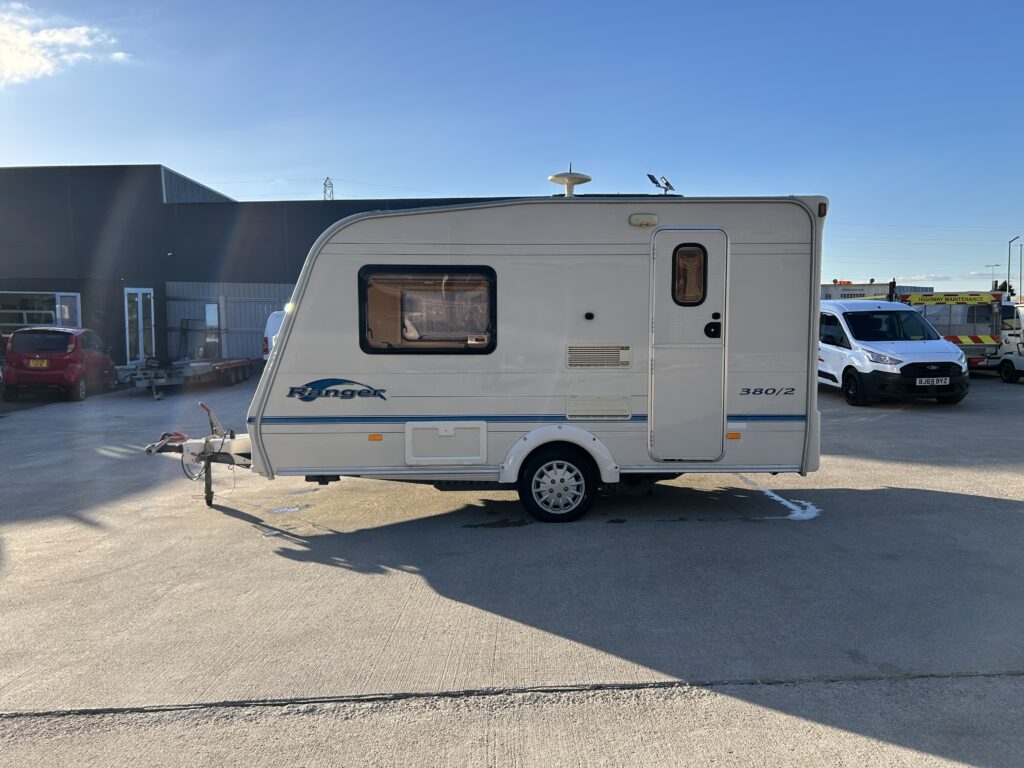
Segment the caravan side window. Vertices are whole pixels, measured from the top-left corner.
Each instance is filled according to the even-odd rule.
[[[496,347],[496,275],[491,267],[419,266],[366,266],[359,271],[360,345],[364,352],[380,354],[488,354]]]
[[[682,306],[696,306],[703,303],[706,294],[707,278],[707,252],[704,247],[698,244],[687,243],[677,246],[673,255],[673,298],[676,303]]]

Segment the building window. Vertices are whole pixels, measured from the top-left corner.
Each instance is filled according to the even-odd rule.
[[[458,267],[448,266],[412,267],[366,266],[359,271],[360,345],[365,352],[380,354],[488,354],[496,347],[496,278],[494,270],[488,267]]]
[[[703,246],[696,244],[682,244],[676,247],[673,256],[673,298],[676,303],[683,306],[697,306],[703,302],[706,294],[707,272],[707,253]]]
[[[80,327],[80,297],[78,293],[21,292],[0,291],[0,335],[6,335],[20,328],[38,325]]]

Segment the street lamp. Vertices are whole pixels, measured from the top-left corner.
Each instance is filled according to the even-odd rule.
[[[1006,294],[1010,293],[1009,292],[1010,282],[1010,273],[1012,258],[1012,244],[1021,237],[1018,235],[1008,241],[1008,269],[1006,285]]]
[[[985,265],[986,268],[991,268],[991,280],[992,290],[995,290],[996,286],[996,282],[994,278],[994,269],[1002,265],[997,264],[991,264],[989,265]]]

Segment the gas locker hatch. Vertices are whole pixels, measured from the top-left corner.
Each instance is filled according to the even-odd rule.
[[[726,423],[725,403],[726,353],[726,310],[728,238],[722,229],[663,228],[654,233],[652,253],[652,296],[650,405],[648,423],[649,453],[654,459],[668,461],[715,461],[724,455]]]

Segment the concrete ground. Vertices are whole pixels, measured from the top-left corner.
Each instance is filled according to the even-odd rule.
[[[166,428],[202,434],[206,424],[192,394],[175,394],[160,402],[129,392],[0,416],[0,765],[951,765],[1020,766],[1024,760],[1024,487],[1024,386],[979,378],[958,407],[915,402],[851,409],[832,390],[822,390],[823,470],[809,477],[689,476],[658,486],[654,496],[603,498],[589,517],[568,526],[533,523],[510,493],[441,493],[428,487],[349,479],[325,488],[217,468],[218,505],[207,509],[172,457],[145,458],[140,448]],[[201,393],[229,425],[241,426],[253,383]],[[781,501],[813,504],[821,515],[797,522]]]
[[[43,390],[21,393],[16,400],[9,402],[0,397],[0,417],[12,413],[68,400],[67,394],[60,390]],[[103,392],[90,392],[88,396],[93,397],[105,396],[113,393]],[[0,392],[3,392],[3,386],[0,382]]]

